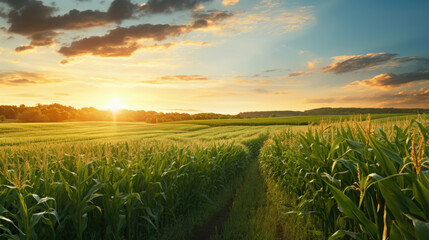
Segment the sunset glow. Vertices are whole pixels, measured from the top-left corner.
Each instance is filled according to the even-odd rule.
[[[301,110],[322,107],[429,107],[428,89],[429,69],[429,23],[427,19],[428,1],[339,1],[232,0],[176,1],[170,7],[170,1],[113,0],[105,1],[62,1],[34,0],[18,1],[0,0],[0,88],[1,104],[10,105],[24,104],[30,106],[55,103],[77,107],[94,107],[106,110],[106,104],[116,106],[108,109],[128,108],[166,112],[191,110],[195,112],[213,112],[234,114],[244,111],[267,110]],[[110,103],[110,93],[119,93],[129,105]]]
[[[115,113],[124,108],[126,107],[122,104],[122,101],[118,98],[113,98],[109,103],[107,107],[108,110],[110,110]]]

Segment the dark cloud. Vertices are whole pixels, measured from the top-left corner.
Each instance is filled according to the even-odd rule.
[[[138,43],[139,40],[146,40],[161,41],[169,38],[173,38],[197,29],[202,28],[202,25],[195,23],[200,20],[207,21],[206,28],[216,24],[217,24],[228,16],[233,16],[229,14],[224,15],[221,11],[210,11],[209,13],[195,17],[193,22],[187,25],[154,24],[144,24],[127,27],[119,27],[109,31],[109,33],[103,36],[94,36],[74,41],[68,46],[62,47],[58,52],[67,57],[70,57],[84,55],[90,55],[107,57],[130,56],[137,50],[145,46]]]
[[[67,57],[83,55],[89,54],[97,56],[107,57],[122,56],[129,56],[142,46],[135,41],[142,39],[148,39],[157,41],[161,41],[169,37],[175,37],[180,35],[186,31],[186,25],[180,25],[158,24],[156,25],[148,24],[143,24],[126,28],[120,27],[112,30],[107,34],[103,36],[95,36],[72,42],[70,46],[61,48],[58,52]]]
[[[403,58],[399,58],[395,59],[396,62],[401,64],[404,63],[412,62],[415,63],[418,70],[419,71],[425,71],[429,70],[429,58],[415,57],[401,57]]]
[[[57,8],[47,5],[41,0],[0,0],[0,3],[4,3],[9,7],[8,12],[3,14],[9,24],[8,32],[26,36],[31,40],[30,44],[16,47],[15,51],[20,52],[42,46],[52,45],[56,36],[55,30],[76,30],[108,25],[115,22],[117,23],[141,14],[165,13],[179,10],[192,9],[200,4],[212,0],[150,0],[146,3],[141,5],[136,4],[129,0],[113,0],[107,11],[89,10],[81,11],[74,9],[63,15],[55,15]],[[110,31],[106,35],[86,38],[72,42],[69,46],[62,47],[59,52],[67,57],[88,54],[107,57],[112,56],[129,56],[141,47],[136,41],[143,39],[158,41],[177,36],[195,29],[206,28],[216,24],[233,15],[231,12],[211,10],[194,12],[192,16],[194,20],[190,25],[144,24],[128,27],[119,27]],[[42,36],[44,40],[37,40]]]
[[[371,54],[352,56],[345,60],[339,61],[332,64],[323,68],[323,72],[332,72],[337,74],[355,71],[372,67],[375,67],[388,62],[392,60],[398,56],[398,54],[386,53],[369,53]],[[341,58],[340,56],[336,58]]]
[[[17,47],[14,52],[20,52],[32,49],[36,47],[43,46],[49,46],[54,44],[55,43],[53,39],[60,34],[57,33],[52,31],[47,31],[49,32],[43,32],[34,34],[28,37],[31,41],[30,44]]]
[[[30,45],[23,45],[15,48],[15,52],[21,52],[29,50],[34,49],[34,46]]]
[[[203,28],[208,27],[211,25],[215,25],[219,23],[228,18],[232,17],[235,13],[227,11],[211,10],[207,10],[209,11],[201,11],[195,12],[191,15],[194,20],[192,27],[197,29],[199,28]]]
[[[107,12],[107,16],[109,20],[116,21],[120,21],[131,18],[134,13],[138,8],[138,4],[134,4],[129,0],[116,0],[111,3],[111,4]]]
[[[63,15],[53,16],[57,8],[50,6],[46,6],[42,1],[34,0],[0,0],[0,2],[6,3],[10,8],[6,16],[7,20],[10,25],[8,31],[12,33],[16,33],[21,35],[28,36],[45,32],[52,32],[59,29],[68,30],[74,30],[102,26],[115,22],[120,22],[123,20],[131,18],[135,12],[139,11],[139,7],[137,4],[133,4],[130,0],[114,0],[111,4],[107,12],[104,12],[96,10],[89,10],[81,11],[74,9]],[[34,48],[34,44],[31,44]]]
[[[309,98],[311,99],[306,99],[305,102],[308,103],[332,103],[336,101],[336,99],[334,98]]]
[[[190,10],[194,9],[199,5],[206,2],[210,2],[213,0],[150,0],[141,6],[142,10],[147,13],[170,13],[175,11],[186,10]]]
[[[372,87],[387,89],[392,88],[396,88],[404,84],[419,81],[429,81],[429,71],[425,71],[423,72],[413,72],[397,74],[391,73],[386,73],[380,74],[372,78],[360,81],[356,81],[350,84],[350,86],[363,85],[367,86]]]

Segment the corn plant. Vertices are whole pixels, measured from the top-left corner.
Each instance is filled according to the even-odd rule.
[[[200,207],[207,204],[239,174],[246,168],[251,158],[253,158],[267,136],[262,136],[243,143],[228,141],[211,141],[197,144],[169,141],[146,141],[142,140],[123,142],[80,143],[67,145],[42,144],[23,147],[9,147],[0,149],[0,168],[2,173],[0,177],[0,238],[21,239],[158,239],[169,225],[180,224],[181,220],[197,211],[205,211]]]
[[[429,200],[429,161],[427,156],[429,133],[429,128],[424,123],[413,120],[407,125],[392,125],[386,124],[376,129],[369,119],[366,124],[356,123],[313,127],[304,133],[295,134],[291,132],[285,132],[277,135],[265,145],[261,157],[262,167],[267,174],[282,185],[285,191],[296,196],[296,202],[292,204],[289,214],[312,215],[317,225],[326,238],[334,239],[346,237],[360,239],[425,239],[429,230],[428,204]]]

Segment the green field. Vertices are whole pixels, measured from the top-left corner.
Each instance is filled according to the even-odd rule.
[[[66,122],[64,123],[6,123],[0,125],[0,146],[6,146],[38,143],[55,144],[61,143],[92,142],[103,142],[139,140],[169,140],[186,142],[187,141],[204,141],[233,140],[240,141],[250,139],[268,131],[273,131],[290,127],[286,126],[226,126],[214,128],[207,125],[187,124],[150,124],[146,123],[112,122]]]
[[[358,121],[359,117],[332,116],[223,120],[196,121],[156,124],[121,122],[8,123],[0,124],[0,239],[328,239],[350,238],[365,239],[424,239],[429,228],[429,148],[429,128],[425,121],[428,117],[412,115],[373,115],[370,121]],[[314,124],[307,126],[295,126],[305,122]]]
[[[179,124],[196,124],[212,126],[258,126],[281,125],[304,125],[317,124],[322,121],[329,122],[334,122],[350,120],[358,119],[360,120],[364,120],[368,117],[366,115],[362,116],[356,115],[320,115],[316,116],[301,116],[283,117],[261,118],[232,119],[219,119],[201,120],[197,120],[179,121],[174,123]],[[408,118],[414,118],[418,115],[412,114],[375,114],[370,116],[373,120],[377,119]]]

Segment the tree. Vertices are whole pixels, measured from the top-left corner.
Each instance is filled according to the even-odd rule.
[[[54,107],[55,108],[52,108],[48,109],[46,113],[48,120],[48,121],[53,122],[58,122],[62,120],[61,117],[61,115],[59,109]]]
[[[0,115],[0,122],[4,122],[5,120],[5,116],[4,115]]]
[[[44,119],[42,114],[40,110],[35,108],[32,108],[25,110],[20,114],[18,118],[20,121],[27,122],[36,122],[43,121]]]

